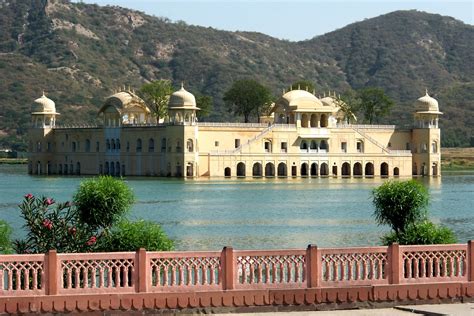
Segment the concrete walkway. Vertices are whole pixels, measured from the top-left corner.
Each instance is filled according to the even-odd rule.
[[[430,315],[435,316],[442,315],[465,316],[474,316],[474,303],[454,303],[452,304],[417,305],[398,306],[394,308],[376,309],[345,310],[337,311],[315,311],[293,312],[281,312],[275,313],[271,312],[265,313],[252,313],[230,314],[214,314],[216,315],[227,316],[231,315],[254,316],[284,315],[295,316],[347,316],[351,315],[360,316],[396,316],[419,315]]]

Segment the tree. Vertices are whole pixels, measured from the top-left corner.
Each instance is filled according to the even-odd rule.
[[[360,105],[359,109],[362,113],[365,121],[366,121],[370,124],[389,114],[391,109],[394,105],[394,101],[386,95],[382,89],[372,87],[368,87],[358,91],[358,96],[360,100]]]
[[[239,80],[233,83],[232,87],[224,94],[224,100],[231,112],[237,115],[243,115],[245,123],[249,123],[249,119],[252,114],[256,115],[259,123],[261,114],[267,112],[272,100],[270,90],[255,80],[247,79]]]
[[[197,106],[201,110],[197,111],[197,115],[198,119],[201,119],[205,117],[208,117],[211,112],[213,108],[213,99],[212,97],[207,95],[195,94],[195,95]]]
[[[291,89],[294,90],[298,89],[303,90],[305,90],[311,92],[315,90],[315,86],[314,85],[311,81],[304,80],[300,80],[295,82],[291,85]]]
[[[163,80],[158,80],[145,84],[140,88],[139,93],[140,96],[147,104],[150,107],[153,114],[156,118],[158,122],[167,115],[169,98],[173,91],[171,81],[161,79]]]
[[[373,201],[375,208],[374,215],[376,222],[380,225],[386,224],[392,228],[393,231],[381,237],[382,241],[386,246],[395,242],[402,244],[436,244],[455,243],[456,239],[453,232],[448,228],[430,222],[427,217],[427,208],[429,201],[429,194],[426,188],[421,184],[413,180],[398,182],[390,181],[373,190]]]
[[[358,99],[357,95],[354,91],[350,90],[341,96],[335,97],[334,101],[335,105],[339,108],[337,115],[338,117],[342,117],[343,121],[349,123],[353,123],[357,121],[356,111],[359,105],[360,100]]]
[[[2,220],[0,220],[0,254],[8,254],[12,252],[12,248],[11,239],[12,228],[10,226],[6,221]]]
[[[117,179],[110,176],[100,176],[100,177],[84,181],[80,185],[73,198],[76,207],[78,211],[80,220],[90,226],[96,228],[108,229],[122,218],[130,208],[134,200],[134,196],[131,190],[123,180]]]

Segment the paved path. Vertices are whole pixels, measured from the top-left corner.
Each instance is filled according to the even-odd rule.
[[[376,309],[345,310],[339,311],[309,311],[301,312],[255,313],[229,314],[216,314],[214,315],[227,316],[231,315],[254,316],[286,315],[293,316],[347,316],[351,315],[360,316],[397,316],[420,315],[426,315],[435,316],[442,315],[465,316],[474,316],[474,303],[454,303],[452,304],[415,305],[398,306],[394,308]]]

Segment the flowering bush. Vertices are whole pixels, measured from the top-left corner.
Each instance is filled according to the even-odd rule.
[[[44,197],[38,198],[30,194],[26,194],[20,207],[21,215],[25,221],[25,227],[28,232],[26,238],[22,240],[15,240],[14,247],[17,253],[44,253],[51,249],[55,249],[59,252],[84,252],[93,251],[96,245],[97,238],[94,234],[98,233],[80,221],[76,209],[69,202],[63,203],[58,203],[51,198]]]

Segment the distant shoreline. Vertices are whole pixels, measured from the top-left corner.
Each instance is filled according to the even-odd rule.
[[[29,161],[25,158],[0,158],[0,164],[7,164],[14,165],[23,164],[27,164],[28,162]]]

